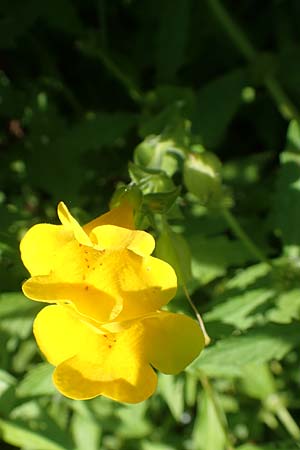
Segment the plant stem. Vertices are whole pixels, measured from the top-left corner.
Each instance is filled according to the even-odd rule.
[[[192,300],[190,296],[186,286],[184,282],[182,287],[185,295],[189,303],[195,314],[200,327],[203,333],[205,342],[205,346],[209,345],[209,344],[211,340],[208,334],[207,333],[204,323],[200,314]]]
[[[209,344],[211,340],[207,332],[203,321],[201,315],[197,309],[197,308],[192,300],[188,291],[181,264],[180,258],[174,245],[173,251],[177,261],[177,272],[179,268],[180,273],[178,277],[181,281],[183,291],[196,317],[202,332],[204,336],[205,346],[209,345]],[[162,219],[162,221],[163,227],[166,233],[170,236],[171,231],[172,231],[166,217],[163,214]]]
[[[249,237],[242,228],[236,219],[227,208],[222,209],[222,213],[229,226],[235,234],[249,251],[256,258],[262,262],[268,264],[272,268],[272,264],[263,253]]]
[[[209,6],[215,17],[222,26],[238,49],[248,62],[253,62],[257,56],[257,52],[246,34],[232,18],[220,0],[207,0]],[[300,113],[297,107],[295,106],[287,95],[274,75],[270,75],[265,77],[263,81],[269,93],[275,102],[280,113],[284,118],[289,120],[293,118],[296,119],[300,124]]]
[[[299,441],[300,437],[300,430],[297,424],[287,409],[283,405],[277,409],[276,413],[278,417],[289,433],[296,441]]]
[[[266,402],[266,406],[271,412],[275,413],[281,422],[292,437],[298,442],[300,438],[300,430],[297,424],[293,418],[284,404],[280,396],[275,393],[270,395]]]
[[[225,8],[220,0],[207,0],[209,6],[214,15],[219,22],[243,55],[248,61],[252,61],[256,57],[256,52],[254,47],[246,35],[240,27],[234,21],[228,12]]]
[[[231,441],[231,439],[229,433],[228,426],[225,413],[224,412],[221,408],[219,403],[216,397],[213,387],[210,382],[207,376],[203,373],[201,373],[200,378],[203,388],[212,401],[214,408],[220,424],[222,427],[226,441],[226,450],[234,450],[234,447]]]
[[[125,87],[131,99],[137,103],[141,103],[143,98],[142,92],[138,88],[127,74],[119,68],[117,64],[112,60],[104,50],[98,47],[97,48],[89,46],[83,42],[79,42],[77,45],[80,50],[86,54],[94,58],[99,60],[112,75],[116,79]]]

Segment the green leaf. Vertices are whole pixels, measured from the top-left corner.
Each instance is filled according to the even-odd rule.
[[[156,53],[157,71],[157,78],[161,81],[165,82],[173,79],[176,73],[184,61],[185,51],[188,35],[188,31],[190,8],[190,0],[166,0],[160,5],[159,22],[159,27],[157,35],[157,49]]]
[[[241,93],[247,82],[246,72],[241,69],[237,69],[232,72],[228,73],[217,79],[210,82],[206,85],[198,92],[197,105],[192,121],[194,132],[201,135],[203,145],[208,148],[213,148],[218,145],[237,111],[241,102]]]
[[[253,363],[248,365],[243,368],[243,377],[241,381],[241,388],[248,396],[258,400],[263,401],[276,392],[276,387],[274,378],[268,365],[264,364],[258,365],[260,364]]]
[[[193,275],[201,284],[205,284],[225,274],[228,268],[235,265],[242,265],[252,257],[244,247],[243,244],[236,240],[230,240],[224,236],[218,236],[211,238],[206,238],[198,234],[191,234],[186,236],[188,243],[193,250],[192,255],[192,271]]]
[[[209,376],[221,376],[238,377],[242,376],[242,368],[251,363],[262,364],[275,359],[280,360],[290,351],[295,347],[299,345],[300,339],[298,328],[298,324],[280,325],[274,325],[268,324],[263,327],[254,329],[243,335],[230,337],[217,342],[216,344],[205,349],[200,356],[187,370],[193,372],[200,370]]]
[[[273,203],[273,213],[274,227],[279,230],[286,252],[295,256],[300,256],[300,214],[295,205],[299,204],[300,200],[300,127],[296,121],[292,121],[289,126],[287,134],[287,141],[285,150],[280,154],[280,166],[276,186],[276,190]]]
[[[215,320],[219,320],[225,323],[231,324],[240,329],[245,329],[251,326],[255,320],[255,315],[252,316],[251,313],[256,311],[256,309],[274,297],[275,293],[272,289],[268,289],[266,287],[249,290],[235,295],[231,291],[224,297],[228,299],[213,307],[212,311],[205,314],[204,319],[207,322]]]
[[[201,450],[224,450],[224,446],[226,441],[222,425],[220,424],[220,420],[211,397],[204,391],[202,394],[198,403],[198,410],[193,432],[192,440],[193,444],[193,448]]]
[[[169,263],[174,269],[178,278],[178,280],[181,285],[185,285],[191,278],[191,256],[189,247],[186,241],[183,236],[177,233],[173,232],[171,228],[168,226],[164,227],[157,240],[156,244],[155,253],[157,257]]]
[[[300,445],[293,441],[294,442],[288,441],[290,442],[276,442],[269,444],[264,445],[264,444],[259,445],[251,444],[245,444],[236,448],[236,450],[295,450],[300,449]]]
[[[58,443],[51,439],[47,434],[47,430],[41,427],[46,426],[46,422],[39,421],[37,424],[39,429],[35,430],[31,430],[26,423],[21,423],[16,420],[11,420],[9,421],[0,419],[0,433],[3,441],[12,445],[19,447],[25,448],[29,448],[32,450],[74,450],[69,445],[65,446]]]
[[[124,405],[116,411],[116,415],[121,421],[121,423],[118,430],[118,434],[124,439],[140,439],[148,435],[151,430],[151,425],[147,418],[146,419],[147,404],[146,402],[134,405]]]
[[[293,319],[300,320],[300,288],[295,289],[291,289],[290,291],[284,292],[278,295],[275,304],[277,305],[268,312],[268,320],[278,323],[290,323]]]
[[[105,113],[98,113],[89,116],[66,130],[58,137],[48,144],[42,145],[39,142],[39,151],[33,151],[28,161],[28,172],[29,176],[36,187],[41,188],[52,194],[55,200],[59,200],[63,197],[70,200],[77,199],[77,194],[83,184],[88,179],[84,177],[85,172],[82,169],[82,161],[83,155],[92,150],[96,151],[105,146],[110,146],[114,144],[116,140],[122,137],[136,123],[136,116],[132,114],[120,113],[113,114]]]
[[[12,292],[10,293],[4,293],[0,295],[0,329],[9,334],[12,335],[18,336],[23,339],[27,337],[31,334],[32,324],[34,316],[40,309],[41,305],[35,302],[28,300],[21,292]]]
[[[0,319],[13,318],[19,316],[30,315],[37,310],[38,304],[32,301],[27,298],[20,292],[9,292],[0,294]]]
[[[85,406],[83,402],[77,403],[80,403],[76,406],[76,410],[72,418],[71,426],[73,438],[76,445],[76,450],[97,450],[100,448],[101,432],[102,432],[101,425],[96,419],[90,411],[87,406]]]
[[[40,363],[31,369],[25,376],[18,385],[16,391],[17,397],[32,397],[44,395],[52,395],[57,392],[53,384],[52,379],[53,368],[50,364],[46,363]]]
[[[141,449],[144,450],[174,450],[174,447],[157,442],[144,441],[143,440]]]
[[[269,265],[264,263],[259,263],[237,271],[236,275],[229,280],[226,284],[226,289],[244,289],[250,286],[259,280],[260,280],[270,273],[271,270]]]
[[[169,375],[160,374],[159,379],[159,391],[162,396],[166,402],[175,420],[179,421],[181,418],[184,411],[184,379],[177,377],[176,378]]]

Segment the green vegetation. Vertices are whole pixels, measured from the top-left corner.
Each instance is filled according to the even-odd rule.
[[[299,0],[245,0],[238,2],[231,0],[43,0],[3,0],[0,4],[0,117],[2,125],[0,136],[0,450],[295,450],[300,447],[300,352],[300,12]],[[202,315],[211,343],[185,373],[178,376],[160,375],[158,392],[144,403],[133,405],[118,404],[102,397],[83,402],[66,399],[55,390],[51,381],[52,367],[42,359],[32,335],[32,320],[43,305],[27,300],[21,293],[21,285],[28,275],[20,260],[18,245],[23,233],[36,222],[56,222],[56,204],[62,199],[83,224],[104,211],[122,195],[132,196],[135,202],[142,202],[138,222],[157,238],[156,255],[170,262],[177,272],[181,287],[168,308],[195,316],[195,309]]]

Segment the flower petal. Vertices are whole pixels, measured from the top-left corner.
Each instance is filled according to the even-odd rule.
[[[89,235],[93,229],[99,226],[104,225],[114,225],[125,228],[130,229],[134,229],[135,227],[134,222],[133,209],[131,205],[127,202],[123,202],[121,205],[104,214],[93,220],[87,224],[83,227],[84,231]]]
[[[147,350],[145,349],[149,358],[149,362],[157,369],[164,373],[171,374],[175,374],[181,371],[196,358],[204,346],[204,336],[198,324],[190,318],[182,314],[177,314],[165,312],[159,312],[154,316],[144,319],[143,323],[146,331]]]
[[[58,281],[53,274],[48,276],[32,277],[23,284],[22,288],[24,295],[33,300],[50,303],[65,302],[73,304],[79,313],[100,322],[106,322],[116,317],[122,309],[122,302],[114,299],[110,295],[100,291],[92,286],[80,283],[66,283]]]
[[[103,225],[95,227],[90,234],[91,240],[97,244],[100,248],[107,249],[123,249],[127,248],[142,256],[150,255],[153,251],[155,246],[154,238],[148,233],[144,231],[131,230],[113,225]]]
[[[75,241],[71,242],[63,247],[53,262],[52,272],[49,276],[34,277],[26,281],[23,286],[23,291],[26,296],[35,300],[47,301],[68,300],[73,302],[80,312],[96,320],[107,321],[114,319],[120,312],[120,319],[127,320],[158,309],[169,301],[175,294],[177,285],[176,274],[170,265],[163,261],[150,256],[142,257],[129,250],[97,250],[80,244]]]
[[[58,205],[57,212],[60,220],[64,227],[69,230],[73,231],[75,239],[79,242],[86,245],[91,245],[91,242],[87,234],[72,215],[70,213],[66,205],[62,202],[61,201]]]
[[[52,264],[53,260],[64,245],[68,243],[73,239],[73,235],[72,231],[65,229],[62,225],[38,224],[29,229],[21,241],[20,245],[21,257],[25,266],[32,276],[37,275],[48,275],[52,268]]]
[[[92,398],[98,395],[104,395],[115,400],[130,403],[136,403],[144,400],[154,393],[156,386],[157,378],[155,373],[145,359],[144,348],[144,330],[141,324],[137,323],[121,333],[100,335],[91,331],[85,348],[75,356],[62,363],[55,370],[53,379],[58,390],[68,397],[75,399],[85,399]]]
[[[77,354],[81,348],[85,345],[89,331],[84,323],[80,321],[76,315],[72,314],[71,310],[68,306],[52,305],[42,309],[36,317],[33,330],[38,345],[42,352],[50,363],[54,365],[57,365]]]

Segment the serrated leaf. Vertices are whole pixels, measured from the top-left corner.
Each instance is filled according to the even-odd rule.
[[[244,289],[249,286],[255,283],[259,279],[263,278],[270,273],[271,269],[269,265],[264,263],[261,263],[238,270],[234,277],[231,278],[226,284],[226,289]]]
[[[293,319],[300,320],[300,288],[297,289],[293,289],[289,291],[279,294],[276,300],[276,306],[268,312],[268,320],[278,323],[290,323]]]
[[[280,325],[276,325],[268,324],[263,327],[257,328],[250,331],[246,334],[239,336],[234,336],[218,341],[216,344],[205,349],[197,360],[192,363],[187,370],[193,372],[200,370],[209,376],[219,376],[240,377],[242,374],[242,368],[247,365],[252,363],[259,364],[265,363],[273,359],[280,360],[290,351],[300,343],[300,337],[298,324]]]
[[[251,326],[256,318],[251,316],[252,312],[275,296],[275,292],[271,289],[263,288],[253,289],[236,295],[228,293],[228,300],[218,304],[209,312],[205,314],[204,319],[206,321],[219,320],[225,323],[231,324],[240,329],[245,329]]]
[[[219,236],[211,238],[206,238],[198,234],[196,234],[186,236],[189,244],[192,249],[192,272],[194,277],[202,284],[208,283],[214,279],[223,275],[226,273],[228,267],[235,265],[242,265],[252,257],[242,244],[242,243],[236,240],[230,240],[224,236]]]

